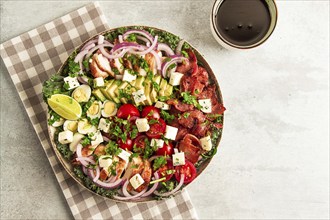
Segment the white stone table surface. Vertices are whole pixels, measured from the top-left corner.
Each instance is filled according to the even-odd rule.
[[[209,25],[209,17],[213,0],[184,0],[172,1],[148,0],[126,1],[99,1],[111,27],[134,24],[141,24],[163,28],[184,37],[203,53],[216,74],[220,84],[226,108],[224,130],[219,151],[203,174],[187,188],[194,204],[201,219],[329,219],[329,1],[278,1],[279,18],[277,28],[269,40],[259,48],[242,52],[233,52],[221,48],[212,37]],[[72,219],[71,213],[44,153],[6,69],[1,60],[1,219]],[[88,1],[5,1],[1,0],[1,43],[29,30],[85,5]]]

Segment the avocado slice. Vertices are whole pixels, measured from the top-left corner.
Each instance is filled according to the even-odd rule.
[[[128,85],[128,82],[124,81],[123,80],[120,86],[119,86],[117,90],[115,90],[115,94],[118,98],[119,96],[119,91],[120,89],[125,90],[125,89]],[[125,104],[127,103],[127,99],[125,98],[120,98],[120,101]]]
[[[138,76],[136,80],[135,81],[135,85],[133,86],[135,86],[137,90],[143,89],[144,87],[143,82],[145,81],[145,77],[141,76]]]
[[[160,86],[159,96],[165,96],[165,90],[167,86],[168,83],[167,82],[165,79],[161,79]]]
[[[154,89],[154,85],[153,88],[150,94],[150,98],[152,103],[153,103],[157,102],[158,98],[157,96],[157,92],[155,88]],[[154,77],[154,82],[158,84],[159,86],[161,79],[162,79],[160,75],[158,75]]]
[[[120,101],[115,93],[116,90],[118,90],[118,88],[121,84],[122,81],[120,80],[115,80],[107,91],[108,94],[114,102],[119,103],[120,103]]]
[[[172,95],[171,94],[173,93],[173,86],[169,84],[168,84],[165,91],[164,95],[168,97]]]
[[[146,100],[142,103],[145,105],[152,105],[152,102],[150,96],[152,88],[152,83],[150,79],[145,79],[144,84],[143,82],[144,86],[144,93],[146,97]]]
[[[92,92],[92,93],[96,98],[102,102],[103,102],[107,99],[106,98],[103,94],[100,89],[94,89]]]
[[[109,100],[110,100],[112,99],[107,92],[107,91],[110,87],[114,81],[114,79],[112,79],[105,83],[105,85],[102,89],[101,87],[100,90],[105,97]]]

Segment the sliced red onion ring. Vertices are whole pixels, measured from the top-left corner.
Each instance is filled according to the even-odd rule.
[[[86,167],[90,164],[95,164],[95,161],[94,160],[87,157],[78,157],[77,156],[76,161],[79,161],[82,165]]]
[[[126,197],[116,196],[115,194],[114,198],[120,200],[126,200],[137,199],[141,197],[147,190],[147,188],[146,188],[139,193],[136,193],[138,194],[132,196]]]
[[[157,188],[159,184],[159,182],[156,182],[146,193],[142,195],[142,197],[146,197],[152,194],[153,193],[154,193]],[[159,179],[159,177],[158,172],[155,172],[154,174],[155,180]]]
[[[134,47],[141,48],[141,45],[137,44],[138,43],[128,42],[124,42],[117,44],[113,47],[112,51],[113,49],[113,53],[114,52],[120,49],[126,49],[128,47]]]
[[[88,84],[88,77],[87,80],[83,77],[85,76],[78,76],[77,78],[80,83],[83,84]]]
[[[155,36],[154,40],[151,46],[147,49],[143,51],[130,51],[131,53],[140,55],[144,55],[154,50],[157,44],[158,36]]]
[[[87,56],[86,54],[86,58],[88,58],[96,51],[101,48],[108,47],[114,47],[112,45],[108,44],[101,44],[99,45],[98,45],[93,48],[92,48],[89,50]]]
[[[97,45],[94,43],[93,43],[89,45],[83,50],[86,50],[88,51]]]
[[[165,52],[167,56],[171,56],[175,54],[173,50],[166,44],[162,43],[158,43],[158,50],[163,51]]]
[[[137,34],[141,35],[145,37],[151,42],[155,41],[154,40],[154,38],[149,32],[142,30],[130,30],[126,31],[123,35],[123,39],[125,39],[131,34]]]
[[[137,36],[136,38],[146,43],[146,47],[147,45],[149,47],[152,41],[151,42],[148,38],[141,36]]]
[[[82,146],[80,143],[77,145],[76,152],[78,158],[82,158]]]
[[[84,57],[88,52],[88,50],[83,50],[77,54],[74,60],[75,63],[79,63],[79,61],[82,61]]]
[[[98,38],[98,45],[100,45],[104,43],[104,36],[103,35],[99,35]]]
[[[95,178],[94,176],[93,180],[95,183],[98,179],[99,181],[100,173],[100,167],[98,166],[96,166],[95,171],[96,171]]]
[[[178,191],[182,186],[184,181],[185,175],[183,174],[181,174],[180,179],[180,181],[176,188],[169,192],[163,193],[159,193],[158,191],[154,191],[154,194],[158,196],[164,196],[166,197],[171,195]]]
[[[126,180],[122,188],[123,195],[126,197],[128,197],[133,196],[129,194],[127,190],[127,187],[129,183],[129,180]]]
[[[94,44],[98,42],[98,39],[94,39],[89,41],[82,47],[81,51],[86,49],[89,45]]]
[[[122,184],[122,179],[119,179],[114,182],[110,182],[110,183],[103,182],[99,180],[98,180],[94,183],[101,187],[107,189],[112,189],[117,187],[120,186],[121,182]]]
[[[121,35],[118,36],[119,43],[123,43],[123,36]]]
[[[82,170],[85,175],[88,175],[88,171],[86,167],[84,166],[82,166]]]
[[[116,59],[124,56],[127,51],[128,50],[123,50],[119,53],[118,54],[114,54],[112,55],[105,51],[104,47],[101,47],[100,50],[103,56],[104,56],[109,59]]]
[[[181,53],[182,47],[185,42],[185,40],[181,39],[178,44],[175,51],[175,54],[180,55],[181,55]]]
[[[165,63],[162,68],[162,74],[164,78],[167,78],[167,70],[169,67],[171,65],[175,63],[175,64],[178,63],[182,63],[184,61],[188,61],[188,59],[184,57],[180,56],[181,57],[176,57],[171,60],[170,61]]]

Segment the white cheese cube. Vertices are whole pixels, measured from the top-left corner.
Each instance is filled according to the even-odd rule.
[[[206,136],[206,137],[200,139],[201,144],[203,149],[207,151],[210,151],[212,148],[212,143],[211,138],[210,136]]]
[[[96,147],[98,145],[104,141],[103,138],[103,137],[100,131],[98,131],[92,134],[94,135],[91,137],[91,145]]]
[[[129,162],[129,158],[131,155],[131,153],[125,150],[121,149],[121,151],[118,155],[118,157],[122,159],[127,162]]]
[[[109,167],[112,163],[114,161],[110,158],[112,157],[108,155],[101,155],[98,160],[99,164],[100,167],[105,168]]]
[[[98,129],[103,131],[107,133],[109,132],[110,126],[110,121],[104,118],[101,118],[99,122]]]
[[[122,78],[123,81],[132,82],[132,81],[136,80],[137,76],[135,75],[130,74],[128,70],[126,68],[123,75],[123,80]]]
[[[160,139],[151,139],[150,145],[153,147],[153,146],[157,146],[158,148],[162,148],[164,144],[164,140]]]
[[[185,165],[185,157],[184,152],[179,152],[181,153],[176,153],[172,155],[173,166]]]
[[[93,80],[94,84],[94,87],[103,87],[104,85],[104,81],[103,77],[98,77]]]
[[[67,144],[72,142],[73,140],[73,132],[72,132],[68,130],[67,131],[63,131],[58,134],[58,141],[62,144]]]
[[[67,83],[69,87],[67,88],[70,90],[71,90],[79,86],[80,85],[78,81],[77,77],[71,77],[69,76],[64,78],[64,82]]]
[[[140,68],[139,71],[139,75],[144,76],[148,75],[147,74],[147,72],[142,68]]]
[[[202,111],[205,113],[211,113],[212,111],[212,104],[211,99],[199,99],[198,102],[202,107],[201,110]]]
[[[175,140],[176,139],[177,131],[178,133],[178,128],[167,125],[166,124],[166,129],[164,137],[171,140]]]
[[[182,78],[184,74],[177,72],[173,72],[170,74],[170,78],[169,82],[172,86],[176,86],[180,85],[181,78]]]
[[[136,174],[129,180],[133,188],[136,189],[144,183],[144,181],[140,174]]]
[[[149,123],[148,125],[148,120],[145,118],[138,118],[135,123],[137,127],[139,132],[145,132],[149,130],[150,128]]]
[[[147,99],[144,93],[144,91],[145,90],[141,89],[137,91],[132,93],[135,103],[137,104],[146,100]]]
[[[155,104],[155,107],[161,109],[165,110],[169,110],[170,108],[170,106],[166,103],[159,101],[158,100]]]

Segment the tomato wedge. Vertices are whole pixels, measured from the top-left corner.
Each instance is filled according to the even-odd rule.
[[[117,117],[123,119],[127,119],[130,115],[130,117],[135,116],[139,117],[140,116],[140,112],[139,111],[134,105],[130,104],[125,104],[121,106],[120,106],[117,112]]]
[[[160,178],[166,177],[165,182],[171,179],[175,171],[171,160],[167,160],[167,161],[166,165],[165,165],[157,170],[156,173],[157,171],[159,175],[159,179]]]
[[[157,108],[153,106],[147,106],[142,110],[141,115],[143,118],[152,119],[159,119],[160,117],[160,110]]]
[[[176,172],[175,173],[175,177],[178,182],[180,181],[180,177],[182,173],[183,174],[185,175],[184,180],[184,184],[190,183],[193,179],[194,180],[197,174],[197,171],[195,167],[190,161],[186,160],[185,163],[185,165],[177,166],[175,168]]]
[[[164,120],[160,118],[156,120],[158,121],[150,125],[150,129],[146,132],[146,135],[151,138],[159,138],[163,135],[164,135],[166,128],[166,124]]]
[[[174,152],[173,146],[172,143],[169,142],[167,145],[165,142],[162,148],[158,148],[156,152],[156,156],[157,155],[167,156],[165,155],[171,156]]]
[[[123,142],[121,138],[118,140],[118,143],[119,147],[125,150],[132,151],[133,147],[133,141],[131,139],[127,138],[125,143]]]

